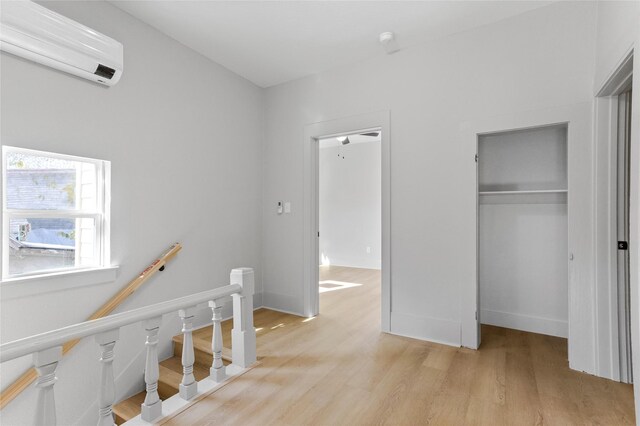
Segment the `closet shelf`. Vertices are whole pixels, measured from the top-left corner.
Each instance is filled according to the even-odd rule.
[[[564,193],[568,193],[567,189],[555,189],[553,190],[527,190],[505,191],[480,191],[478,195],[516,195],[523,194],[521,195],[532,194],[545,194]]]
[[[532,190],[502,191],[487,191],[479,192],[479,203],[482,204],[567,204],[568,190],[564,189],[556,190]]]

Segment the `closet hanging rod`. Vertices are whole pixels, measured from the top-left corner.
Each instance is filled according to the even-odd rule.
[[[482,195],[513,195],[524,194],[522,195],[531,194],[541,194],[562,193],[566,193],[569,191],[566,189],[559,189],[557,190],[520,190],[510,191],[512,190],[506,191],[480,191],[479,194]]]

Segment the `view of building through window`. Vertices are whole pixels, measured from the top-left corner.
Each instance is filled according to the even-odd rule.
[[[7,148],[5,154],[5,174],[4,187],[7,236],[4,264],[4,275],[12,276],[77,267],[97,266],[100,261],[100,241],[99,228],[104,216],[98,196],[99,192],[98,184],[101,180],[98,175],[102,162],[71,160],[59,155]]]

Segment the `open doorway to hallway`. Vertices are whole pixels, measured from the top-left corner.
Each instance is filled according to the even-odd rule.
[[[318,171],[319,275],[320,311],[328,304],[337,303],[345,292],[361,292],[375,298],[379,306],[382,262],[381,189],[381,130],[376,130],[319,139]]]

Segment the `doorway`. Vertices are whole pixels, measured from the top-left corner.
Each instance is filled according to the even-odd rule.
[[[390,127],[389,110],[316,123],[305,126],[304,145],[304,273],[303,281],[304,291],[304,310],[307,317],[318,315],[320,311],[320,270],[319,265],[321,260],[320,241],[321,230],[320,223],[320,141],[326,139],[359,135],[370,133],[379,133],[380,159],[380,259],[380,317],[381,331],[391,332],[391,251],[390,237],[391,233],[390,178]],[[367,247],[371,247],[372,256],[374,246],[365,245],[364,250],[366,256]],[[333,295],[345,292],[333,291]]]
[[[378,299],[375,304],[379,303],[382,237],[381,232],[381,131],[377,129],[365,132],[359,132],[319,139],[318,174],[318,213],[319,231],[318,235],[319,253],[319,279],[320,309],[329,304],[333,304],[346,297],[354,298]]]
[[[480,197],[484,197],[486,202],[498,197],[529,198],[539,197],[547,203],[547,213],[559,213],[566,203],[567,232],[562,231],[567,248],[561,261],[566,265],[567,274],[568,310],[566,324],[568,329],[567,352],[570,368],[593,374],[597,371],[594,354],[595,342],[594,323],[595,313],[593,281],[586,279],[593,271],[592,251],[593,245],[591,234],[584,232],[592,227],[591,197],[592,189],[589,185],[591,173],[592,152],[589,145],[582,142],[591,138],[593,108],[588,103],[517,112],[502,116],[489,117],[463,123],[460,130],[460,136],[465,143],[468,165],[464,170],[464,178],[469,184],[462,189],[470,201],[464,223],[477,237],[469,257],[464,260],[474,268],[461,294],[461,345],[475,350],[480,347],[481,339],[482,304],[480,292],[479,260],[480,256],[479,217]],[[496,186],[479,191],[478,184],[478,161],[482,161],[482,153],[478,151],[480,138],[486,135],[498,135],[504,133],[546,129],[558,136],[563,133],[563,126],[566,130],[566,141],[557,140],[556,148],[564,150],[566,145],[566,162],[554,154],[554,177],[565,175],[565,179],[547,182],[536,177],[537,170],[531,170],[531,163],[512,171],[514,164],[498,170],[511,173],[520,172],[531,171],[530,187],[521,186],[527,181],[520,178],[520,187],[511,187],[514,192],[537,191],[541,194],[525,193],[506,194],[499,191],[510,191],[506,186]],[[543,321],[544,324],[563,329],[562,321]],[[499,159],[507,151],[499,151],[493,159]],[[478,192],[494,192],[501,193],[480,195]],[[530,158],[539,164],[539,156]],[[536,313],[528,314],[535,321]],[[555,173],[561,171],[560,164],[566,170],[562,173]],[[528,249],[519,245],[516,250]],[[542,319],[559,319],[555,316]],[[555,266],[560,266],[556,257]],[[552,164],[543,164],[545,168]]]

